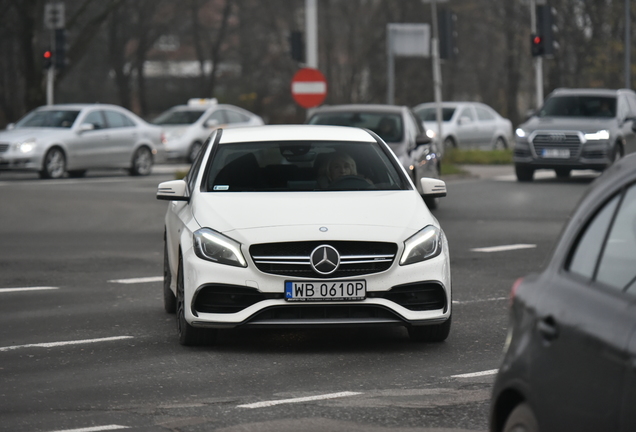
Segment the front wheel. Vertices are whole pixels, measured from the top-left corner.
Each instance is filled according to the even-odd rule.
[[[153,159],[151,151],[148,147],[140,147],[134,153],[130,170],[130,174],[133,176],[145,176],[150,174],[152,170],[153,163]]]
[[[520,165],[515,165],[515,168],[516,176],[519,182],[531,182],[533,179],[534,173],[534,169],[526,166]]]
[[[179,262],[177,280],[176,312],[176,316],[178,335],[180,344],[186,346],[207,345],[215,342],[218,330],[214,329],[204,329],[192,327],[187,321],[185,317],[184,279],[183,270],[183,261],[180,256]]]
[[[529,405],[526,403],[520,403],[511,413],[504,426],[503,432],[537,432],[539,431],[537,419]]]
[[[168,254],[167,245],[168,244],[164,243],[164,252],[163,277],[164,275],[163,286],[164,308],[167,313],[175,314],[177,306],[176,298],[171,288],[172,278],[171,271],[170,271]]]
[[[508,148],[506,141],[503,137],[497,137],[493,146],[493,150],[504,150]]]
[[[59,147],[54,147],[47,152],[44,158],[42,169],[40,172],[40,177],[44,179],[58,179],[64,176],[66,169],[66,159],[63,151]]]

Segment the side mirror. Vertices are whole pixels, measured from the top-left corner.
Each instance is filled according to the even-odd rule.
[[[424,133],[420,134],[418,134],[415,139],[416,145],[416,147],[419,147],[420,145],[429,144],[432,142],[431,138],[427,135]]]
[[[425,177],[421,179],[421,183],[422,195],[426,197],[435,198],[446,197],[447,193],[446,185],[444,181],[437,179]]]
[[[459,125],[463,125],[468,124],[472,122],[472,120],[470,117],[464,116],[460,118],[459,117],[458,123]]]
[[[187,195],[187,183],[183,180],[173,180],[160,183],[158,186],[156,197],[158,200],[179,201],[189,201],[189,197]]]
[[[216,119],[209,119],[204,123],[204,127],[209,128],[213,128],[218,126],[219,125],[219,121]]]
[[[94,125],[90,123],[82,123],[79,127],[78,132],[81,133],[89,131],[95,130],[95,125]]]
[[[9,123],[8,125],[7,123],[6,130],[13,130],[15,127],[15,123]]]

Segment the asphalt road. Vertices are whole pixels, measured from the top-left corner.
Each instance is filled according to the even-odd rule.
[[[449,340],[440,344],[412,344],[403,328],[352,330],[233,330],[222,332],[218,346],[189,348],[178,345],[173,316],[163,312],[161,293],[163,217],[167,203],[154,199],[157,183],[172,178],[176,166],[161,166],[150,177],[134,178],[118,173],[89,173],[88,178],[41,181],[31,174],[0,173],[0,432],[97,431],[101,430],[258,432],[401,431],[485,431],[488,427],[487,415],[492,381],[500,360],[507,327],[507,301],[510,288],[517,277],[538,270],[548,257],[564,222],[595,176],[583,173],[563,182],[546,173],[529,185],[515,182],[510,167],[469,167],[472,175],[446,178],[449,194],[434,213],[446,231],[450,243],[453,284],[453,326]]]

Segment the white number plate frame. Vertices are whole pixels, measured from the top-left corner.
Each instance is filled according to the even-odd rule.
[[[334,281],[318,280],[310,281],[285,281],[285,300],[291,302],[333,301],[359,301],[366,299],[366,280],[338,280]]]
[[[571,158],[570,157],[570,150],[568,149],[561,149],[547,148],[542,150],[542,157],[544,158],[567,159]]]

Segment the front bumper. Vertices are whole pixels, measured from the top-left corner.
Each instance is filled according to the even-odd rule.
[[[538,132],[531,135],[529,139],[517,138],[512,159],[515,164],[539,169],[553,169],[558,168],[604,170],[612,163],[613,158],[611,140],[585,141],[581,132],[569,133],[558,133],[550,134],[546,132]],[[561,141],[549,141],[542,138],[551,135],[567,136]]]
[[[445,240],[442,254],[429,260],[405,266],[399,266],[400,247],[397,257],[389,269],[380,273],[334,278],[339,281],[365,279],[367,287],[366,299],[359,301],[288,302],[284,298],[285,281],[310,279],[264,273],[258,270],[248,256],[248,268],[228,266],[202,260],[196,256],[191,248],[183,252],[184,268],[184,295],[187,306],[185,316],[189,324],[195,327],[228,328],[243,326],[276,327],[303,327],[389,325],[413,326],[439,324],[445,322],[451,315],[451,286],[447,244]],[[327,283],[333,279],[323,278]]]

